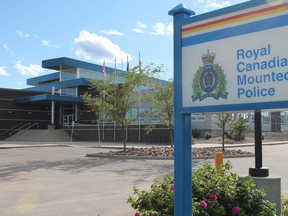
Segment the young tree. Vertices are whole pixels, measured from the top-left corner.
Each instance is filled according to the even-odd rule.
[[[144,71],[140,72],[138,66],[126,72],[125,72],[122,83],[116,83],[118,73],[115,72],[108,77],[106,77],[103,79],[94,79],[89,81],[93,84],[92,85],[91,89],[97,92],[99,94],[97,95],[89,93],[86,93],[82,96],[86,104],[99,116],[109,116],[110,119],[115,122],[116,126],[122,128],[123,143],[124,151],[126,151],[126,137],[125,128],[132,122],[136,119],[131,118],[127,113],[133,106],[138,103],[141,98],[135,95],[135,90],[142,85],[146,84],[148,76]]]
[[[234,115],[233,122],[229,123],[231,124],[229,125],[232,130],[233,139],[239,141],[244,140],[245,138],[245,137],[249,131],[249,126],[247,124],[247,119],[243,117],[245,116],[244,113],[239,113]]]
[[[230,113],[218,113],[220,114],[216,114],[216,120],[215,124],[222,129],[222,136],[221,134],[222,140],[222,150],[224,153],[225,149],[225,145],[224,147],[225,141],[225,137],[227,133],[227,127],[230,123],[232,120],[232,114]]]
[[[147,98],[149,102],[150,102],[154,109],[154,114],[160,118],[163,124],[169,128],[169,134],[171,142],[171,146],[172,148],[174,144],[173,140],[174,118],[174,85],[173,80],[169,80],[168,82],[162,82],[158,80],[155,80],[151,85],[151,89],[153,89],[153,94],[149,94]]]

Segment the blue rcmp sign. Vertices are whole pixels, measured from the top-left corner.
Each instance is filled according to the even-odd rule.
[[[204,14],[193,16],[195,13],[181,4],[168,12],[173,16],[174,26],[174,82],[175,86],[174,99],[175,107],[174,136],[175,141],[174,154],[174,165],[175,191],[174,216],[192,216],[191,172],[192,168],[191,161],[191,113],[202,112],[215,112],[288,108],[288,100],[287,88],[288,80],[288,0],[252,0],[243,3]]]
[[[288,3],[284,0],[277,0],[275,1],[252,1],[209,13],[190,18],[188,23],[185,21],[181,28],[182,50],[182,90],[183,94],[182,102],[183,108],[189,112],[207,111],[211,112],[218,111],[247,110],[264,109],[287,108],[288,96],[286,93],[288,81],[288,51],[287,47],[288,29]],[[222,12],[228,12],[223,15]],[[232,10],[236,8],[240,10]]]

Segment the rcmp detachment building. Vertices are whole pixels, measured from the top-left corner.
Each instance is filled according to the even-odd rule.
[[[28,79],[26,84],[32,87],[23,90],[9,89],[0,89],[0,139],[4,139],[20,131],[24,131],[30,129],[63,129],[70,134],[72,123],[75,123],[75,133],[73,136],[73,140],[97,141],[100,134],[100,140],[111,141],[122,141],[121,132],[117,129],[113,123],[101,122],[97,124],[98,120],[94,113],[90,111],[81,98],[81,94],[89,90],[90,84],[89,79],[97,78],[101,79],[105,77],[101,65],[94,64],[69,58],[63,57],[42,61],[42,67],[51,70],[50,74],[40,76]],[[165,144],[170,142],[168,129],[162,127],[160,119],[156,116],[146,116],[146,113],[154,109],[149,104],[142,101],[141,104],[136,104],[128,113],[137,119],[128,129],[126,135],[128,141],[139,141],[149,143]],[[286,112],[278,112],[274,113],[262,113],[263,130],[268,131],[273,131],[288,130],[288,126],[287,121],[288,117]],[[220,129],[216,126],[214,116],[210,114],[199,113],[197,114],[192,114],[193,129],[203,132],[207,132],[215,133]],[[157,126],[148,135],[145,129],[146,124],[154,124]],[[115,68],[105,67],[107,76],[115,71]],[[247,122],[253,129],[253,115]],[[116,81],[121,83],[123,77],[119,76]],[[124,71],[117,70],[123,74]]]
[[[101,65],[94,64],[69,58],[64,57],[60,58],[50,59],[42,61],[42,67],[53,71],[49,74],[28,79],[26,84],[32,87],[23,90],[7,89],[0,89],[0,133],[2,140],[20,131],[31,129],[64,129],[69,131],[73,124],[75,132],[73,138],[80,140],[89,140],[98,141],[98,133],[101,139],[107,141],[113,141],[122,140],[121,134],[117,129],[113,123],[101,122],[97,125],[98,120],[94,113],[90,111],[81,98],[81,94],[88,91],[91,84],[88,79],[96,78],[100,79],[104,78]],[[145,127],[148,123],[159,124],[160,120],[155,116],[145,116],[144,113],[152,109],[147,103],[143,102],[141,104],[137,104],[129,111],[129,115],[139,117],[137,121],[129,127],[126,134],[128,141],[158,142],[163,143],[168,142],[169,136],[165,128],[147,135]],[[115,71],[115,68],[105,67],[107,76]],[[121,75],[125,71],[116,70],[121,73],[116,82],[121,83],[122,79]],[[95,132],[101,129],[101,133]]]

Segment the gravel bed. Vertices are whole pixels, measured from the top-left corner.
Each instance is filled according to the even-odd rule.
[[[92,154],[87,154],[86,156],[90,157],[94,157],[101,156],[99,157],[108,156],[112,156],[139,157],[149,157],[153,158],[158,157],[165,158],[165,157],[169,158],[173,158],[174,156],[174,149],[170,147],[148,147],[146,148],[127,148],[125,153],[123,150],[119,151],[114,151],[104,152]],[[214,157],[215,153],[221,151],[221,148],[194,148],[196,149],[192,149],[192,157],[196,158],[205,157]],[[226,149],[224,153],[224,156],[234,156],[232,157],[239,156],[253,156],[254,154],[250,152],[234,149]]]

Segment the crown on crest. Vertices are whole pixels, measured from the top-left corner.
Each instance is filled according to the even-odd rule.
[[[216,59],[216,54],[212,52],[213,53],[209,53],[209,50],[207,50],[207,54],[203,54],[201,57],[202,61],[203,61],[204,65],[209,64],[213,64],[215,57]]]

